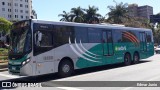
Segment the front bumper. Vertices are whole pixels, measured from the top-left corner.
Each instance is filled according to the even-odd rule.
[[[30,64],[27,64],[23,66],[21,65],[13,65],[9,64],[8,66],[8,70],[10,74],[24,76],[32,76],[33,75],[32,68]]]

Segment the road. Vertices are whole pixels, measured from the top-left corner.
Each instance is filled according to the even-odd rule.
[[[47,89],[49,89],[54,88],[51,90],[98,90],[96,89],[101,90],[99,89],[106,90],[138,90],[152,90],[150,89],[156,90],[160,90],[160,87],[119,87],[105,87],[105,85],[101,85],[108,82],[106,81],[115,81],[116,84],[116,81],[160,81],[160,55],[156,54],[158,55],[154,55],[154,56],[147,59],[143,60],[138,64],[128,66],[124,66],[120,64],[114,65],[109,65],[101,67],[92,68],[88,69],[77,70],[74,76],[73,76],[66,78],[57,78],[59,77],[55,74],[52,74],[35,77],[23,77],[11,75],[6,71],[2,72],[0,72],[0,81],[28,81],[40,83],[43,85],[41,86],[48,86],[45,88]],[[52,87],[56,85],[54,82],[57,81],[69,81],[66,83],[75,83],[72,81],[100,81],[95,83],[99,83],[101,87],[97,87],[90,85],[87,87],[88,84],[86,83],[91,83],[94,85],[92,82],[80,82],[82,83],[82,87],[61,87],[64,85],[59,85],[55,87]],[[43,90],[44,88],[30,88],[30,90]],[[21,90],[26,88],[15,88]],[[119,82],[121,83],[125,83],[127,86],[127,82]],[[50,87],[50,88],[46,88],[48,87]],[[81,86],[80,84],[79,86]],[[102,82],[103,81],[105,82]]]

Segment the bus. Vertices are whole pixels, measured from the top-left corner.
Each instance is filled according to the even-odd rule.
[[[92,67],[106,65],[110,64],[123,63],[126,65],[134,64],[138,63],[141,59],[144,59],[154,55],[154,45],[152,31],[153,30],[141,28],[135,28],[122,26],[103,24],[88,24],[68,22],[58,22],[39,20],[31,19],[33,20],[26,20],[18,22],[13,24],[10,36],[11,38],[9,53],[9,63],[8,67],[9,73],[19,75],[26,76],[45,75],[43,74],[58,73],[62,77],[66,77],[71,75],[77,69],[87,68]]]

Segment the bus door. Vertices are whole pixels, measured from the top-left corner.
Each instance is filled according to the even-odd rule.
[[[147,52],[147,47],[146,34],[145,32],[140,32],[140,48],[141,52]]]
[[[112,56],[114,53],[113,44],[112,31],[110,30],[105,30],[107,31],[103,31],[103,36],[102,34],[103,38],[103,55],[106,56]]]

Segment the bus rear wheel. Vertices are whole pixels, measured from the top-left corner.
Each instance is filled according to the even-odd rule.
[[[133,57],[133,64],[138,64],[140,59],[140,58],[138,53],[135,53]]]
[[[126,55],[125,53],[124,60],[124,65],[128,66],[129,65],[131,64],[131,57],[129,53],[127,53]]]
[[[64,77],[66,77],[71,76],[74,70],[73,65],[71,62],[71,61],[65,59],[65,60],[62,61],[59,66],[58,72],[59,76],[63,78]]]

